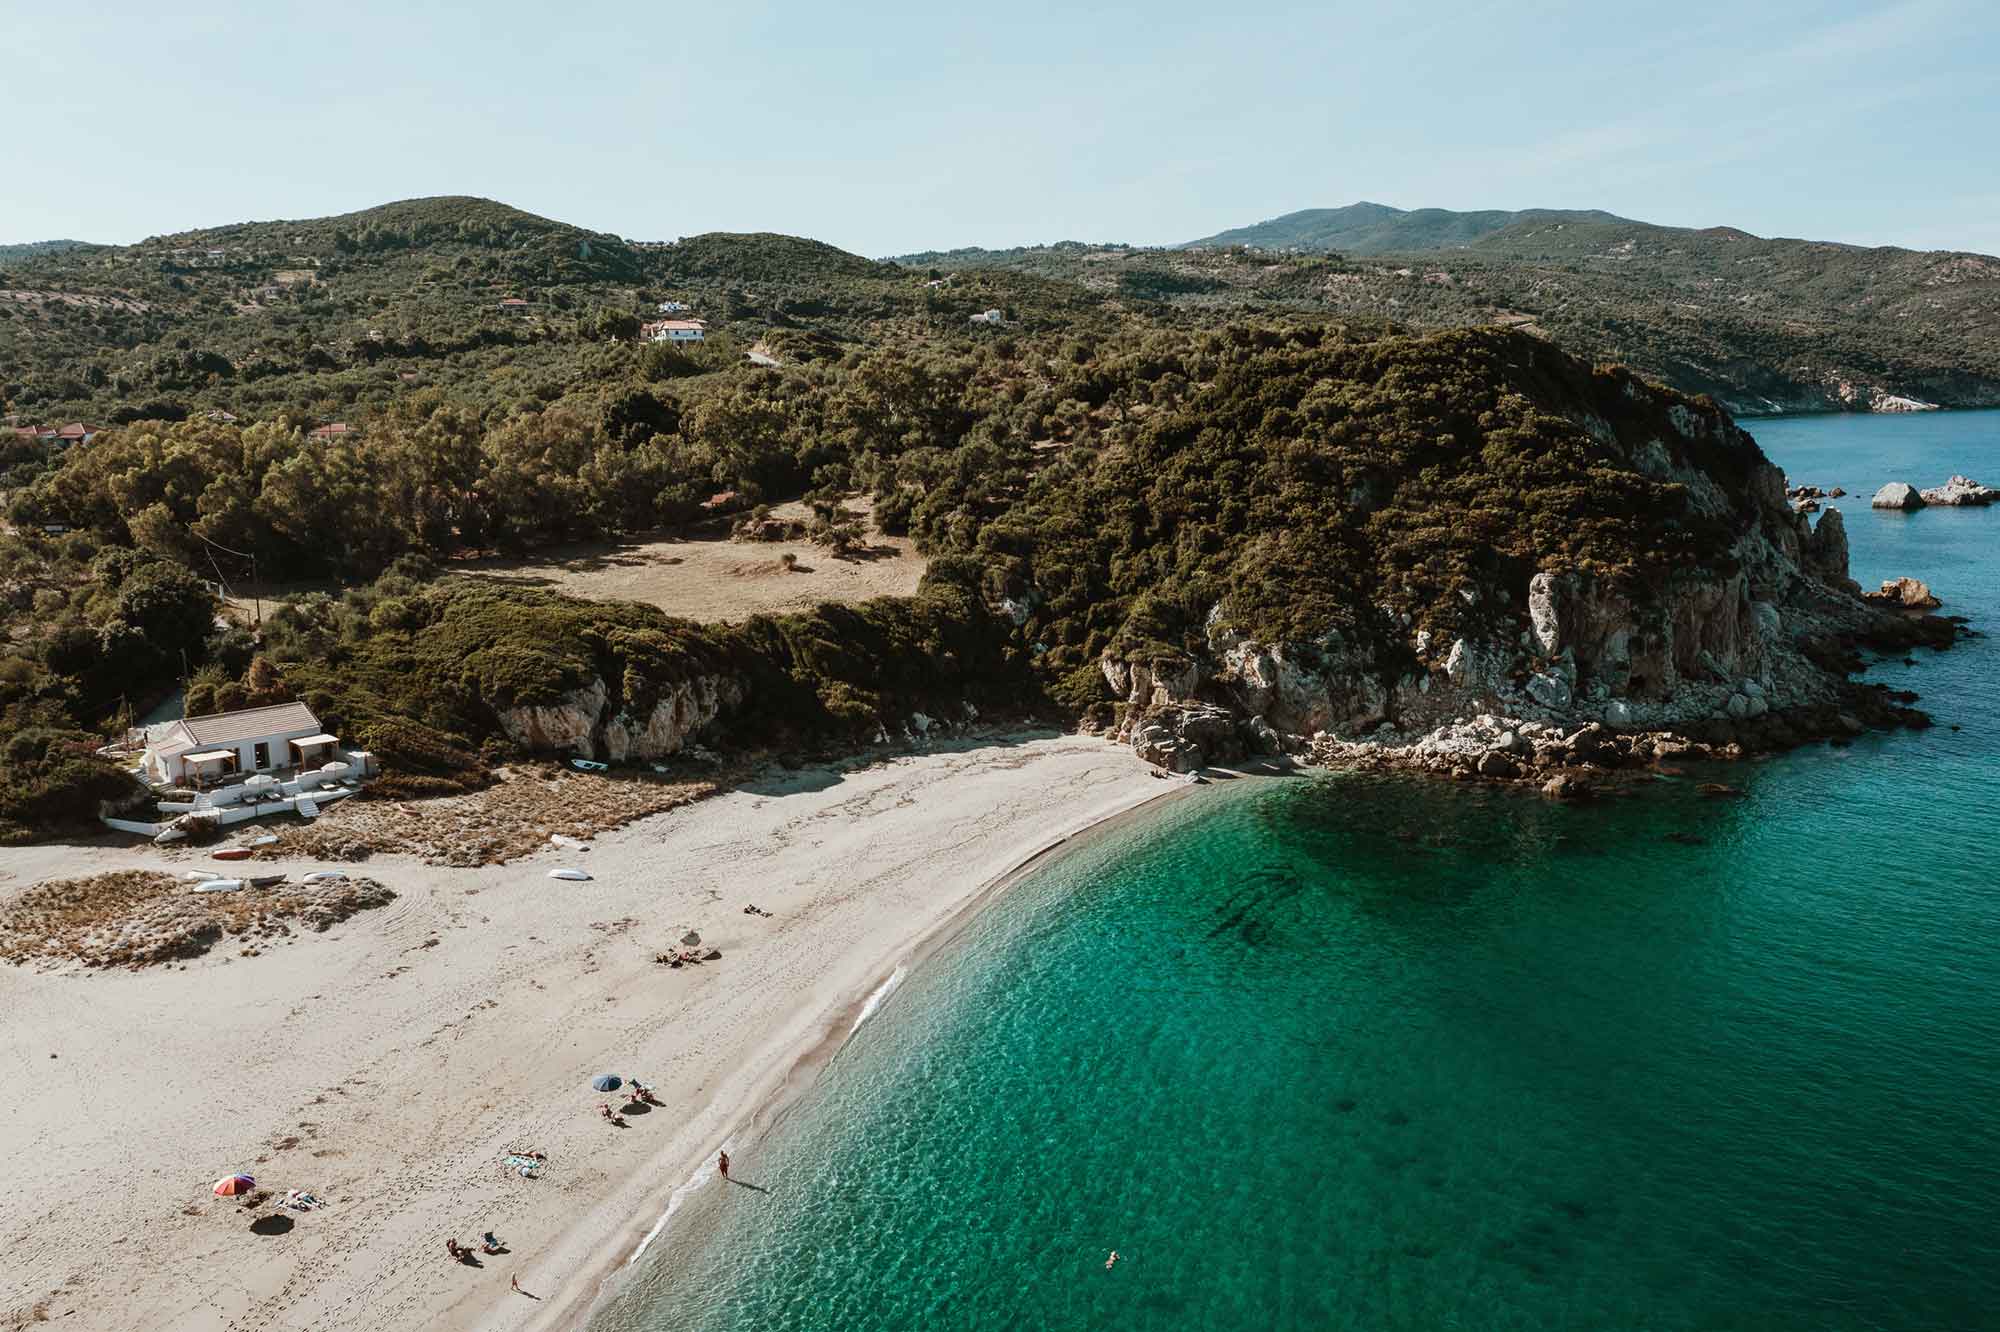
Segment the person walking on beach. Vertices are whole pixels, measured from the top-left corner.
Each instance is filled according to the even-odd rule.
[[[720,1152],[718,1164],[720,1173],[725,1180],[729,1179],[730,1159],[728,1154],[725,1150]]]

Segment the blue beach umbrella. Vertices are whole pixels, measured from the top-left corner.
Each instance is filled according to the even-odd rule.
[[[620,1088],[623,1084],[623,1080],[620,1076],[606,1073],[594,1077],[590,1084],[594,1090],[601,1092],[611,1092]]]

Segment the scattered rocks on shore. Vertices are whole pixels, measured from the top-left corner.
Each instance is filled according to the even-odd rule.
[[[1891,482],[1880,488],[1871,499],[1871,507],[1878,509],[1903,510],[1914,510],[1925,507],[1924,495],[1905,482]]]

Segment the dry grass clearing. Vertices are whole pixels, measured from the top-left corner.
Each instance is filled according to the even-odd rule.
[[[597,833],[713,795],[725,778],[699,781],[630,775],[612,777],[554,767],[501,769],[493,786],[470,794],[405,801],[358,798],[336,804],[311,824],[276,827],[279,841],[258,851],[259,858],[356,861],[382,851],[409,854],[435,865],[466,867],[502,864],[546,847],[553,833],[586,841]]]
[[[545,589],[584,599],[632,601],[655,606],[674,616],[705,623],[739,622],[757,614],[805,611],[826,603],[855,603],[882,596],[913,596],[928,564],[908,539],[872,534],[864,553],[837,559],[827,549],[807,541],[757,542],[710,537],[591,543],[553,548],[528,559],[479,558],[451,561],[445,570],[502,586]],[[343,588],[328,581],[264,586],[261,607],[267,615],[279,598],[317,591],[338,594]],[[234,584],[224,608],[238,623],[251,623],[254,603],[248,584]],[[790,569],[783,562],[786,553],[795,559]]]
[[[451,570],[505,585],[541,587],[585,599],[635,601],[655,606],[670,614],[701,622],[734,622],[756,614],[804,611],[828,602],[853,603],[879,596],[913,596],[927,564],[908,538],[884,536],[875,530],[864,505],[850,500],[848,508],[863,517],[865,547],[861,553],[841,559],[809,541],[751,542],[712,537],[579,546],[549,551],[530,560],[483,559],[453,562]],[[800,504],[775,506],[773,516],[803,519],[808,513]],[[796,563],[788,570],[783,561],[789,553]]]
[[[146,871],[122,871],[50,881],[30,887],[0,908],[0,958],[15,964],[79,962],[87,966],[136,968],[201,956],[228,938],[242,941],[242,954],[254,956],[259,942],[291,934],[293,925],[318,933],[363,910],[388,904],[395,895],[373,879],[357,878],[313,885],[291,884],[221,893],[193,893],[191,884],[172,875]]]

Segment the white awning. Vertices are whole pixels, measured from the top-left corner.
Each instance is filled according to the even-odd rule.
[[[319,734],[291,740],[292,744],[301,747],[306,747],[324,744],[338,744],[338,737],[328,734]]]
[[[230,750],[213,750],[189,754],[185,756],[184,762],[195,763],[231,759],[237,757],[236,751]]]

